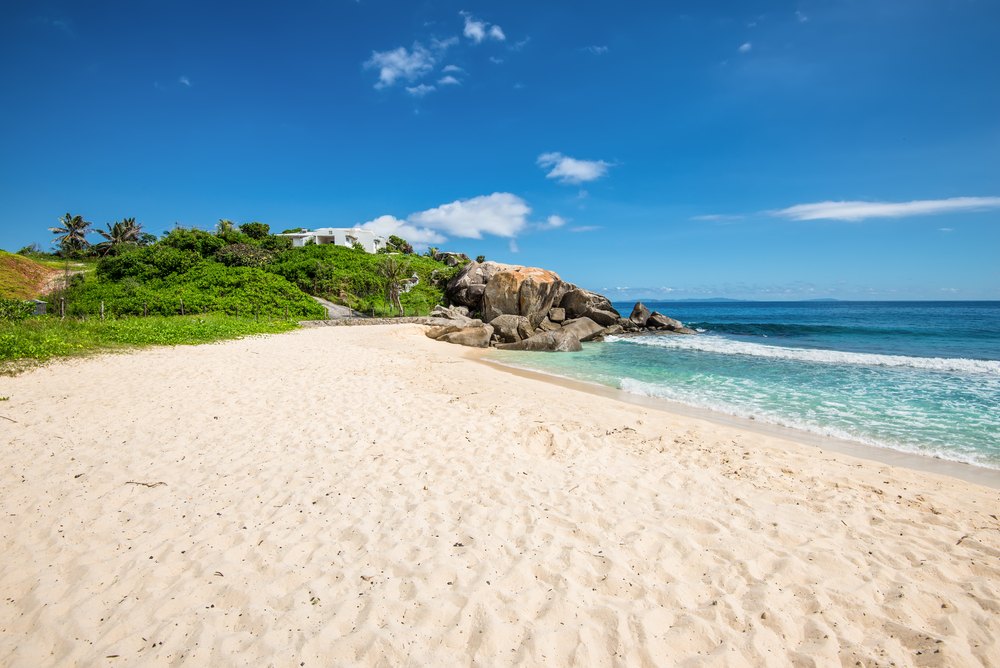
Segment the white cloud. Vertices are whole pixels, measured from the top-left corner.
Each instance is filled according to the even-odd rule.
[[[500,64],[504,62],[504,59],[499,57],[491,56],[490,61],[496,64]]]
[[[390,215],[383,215],[360,226],[363,229],[370,230],[381,236],[386,237],[396,234],[415,246],[422,247],[432,244],[443,243],[447,238],[432,230],[417,227]]]
[[[462,11],[458,13],[465,18],[465,25],[463,34],[477,44],[488,38],[498,41],[503,41],[507,38],[500,27],[496,25],[491,26],[486,22],[474,19],[470,13]]]
[[[795,11],[795,15],[799,22],[806,22],[810,19],[805,15],[800,11]]]
[[[435,38],[432,39],[432,47],[434,50],[439,52],[439,55],[444,53],[449,47],[459,44],[459,38],[454,36],[444,40],[439,40]]]
[[[596,55],[599,55],[605,53],[609,50],[607,46],[589,46],[584,49]]]
[[[509,248],[510,252],[515,253],[519,253],[520,251],[519,247],[517,244],[515,239],[510,239],[509,244]]]
[[[413,96],[418,97],[422,97],[435,90],[435,87],[431,85],[420,84],[414,87],[406,87],[406,91]]]
[[[890,202],[832,201],[798,205],[769,213],[796,220],[813,220],[822,219],[852,221],[860,221],[868,218],[889,217],[900,217],[937,214],[1000,208],[1000,197],[960,197],[941,200],[928,200],[894,203]]]
[[[437,82],[438,85],[460,85],[460,82],[454,77],[449,75],[441,78]]]
[[[952,232],[953,230],[953,228],[949,228],[945,227],[947,228],[939,228],[939,231],[946,232]]]
[[[412,81],[432,71],[435,63],[435,59],[432,53],[418,43],[414,43],[412,52],[401,46],[393,51],[379,52],[373,52],[371,59],[363,63],[366,69],[379,68],[379,80],[375,85],[376,90],[394,85],[398,79]]]
[[[568,220],[560,216],[556,215],[552,215],[547,218],[544,227],[552,228],[556,228],[561,227],[566,224]]]
[[[528,225],[527,216],[531,213],[531,209],[524,200],[510,193],[493,193],[492,195],[460,200],[431,209],[409,215],[404,221],[389,215],[384,215],[359,226],[385,237],[395,234],[407,240],[417,248],[421,249],[433,244],[440,244],[447,241],[446,235],[479,239],[485,234],[509,238],[516,249],[513,238]]]
[[[752,44],[749,42],[745,43],[739,47],[738,51],[741,53],[748,53],[752,48]]]
[[[483,233],[504,237],[515,237],[527,224],[526,216],[532,211],[524,200],[510,193],[493,193],[492,195],[457,201],[428,210],[410,215],[408,219],[411,223],[463,238],[481,238]]]
[[[547,174],[547,178],[556,178],[562,183],[577,184],[598,179],[604,176],[611,165],[601,160],[596,161],[578,160],[555,152],[541,154],[537,160],[537,164],[544,168],[552,167],[551,171]]]
[[[185,76],[181,76],[179,79],[179,83],[180,83],[186,86],[191,86],[190,80]]]
[[[578,233],[581,232],[586,232],[601,229],[600,226],[577,226],[579,227],[570,228],[569,231]]]
[[[454,65],[448,65],[443,68],[442,72],[455,72],[460,73],[465,71],[461,68]]]

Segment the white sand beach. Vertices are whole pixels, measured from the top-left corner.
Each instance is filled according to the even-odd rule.
[[[0,462],[0,665],[5,666],[744,666],[1000,666],[1000,493],[998,489],[864,459],[686,415],[673,414],[505,372],[467,358],[465,349],[427,339],[419,325],[306,329],[279,336],[192,347],[163,348],[56,363],[13,378],[0,377]]]

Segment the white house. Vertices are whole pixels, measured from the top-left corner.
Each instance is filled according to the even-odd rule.
[[[330,244],[347,247],[352,247],[355,242],[361,244],[368,253],[374,253],[387,245],[387,240],[371,231],[358,228],[319,228],[315,230],[292,233],[287,233],[279,235],[291,238],[293,247],[302,247],[310,240],[319,245]]]

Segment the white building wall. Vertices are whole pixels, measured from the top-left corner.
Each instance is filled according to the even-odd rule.
[[[360,243],[368,253],[374,253],[387,245],[387,239],[377,236],[374,232],[357,228],[318,228],[310,232],[289,233],[281,235],[291,238],[293,247],[303,247],[311,239],[318,245],[326,245],[331,244],[346,247],[352,247],[355,242]]]

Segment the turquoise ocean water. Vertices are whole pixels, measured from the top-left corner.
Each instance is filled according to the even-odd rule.
[[[492,351],[487,358],[500,363],[614,387],[624,391],[867,444],[1000,469],[1000,302],[781,302],[659,303],[646,301],[647,306],[700,331],[699,336],[653,334],[584,345],[583,353],[567,354]],[[614,304],[623,315],[629,315],[634,302]]]

